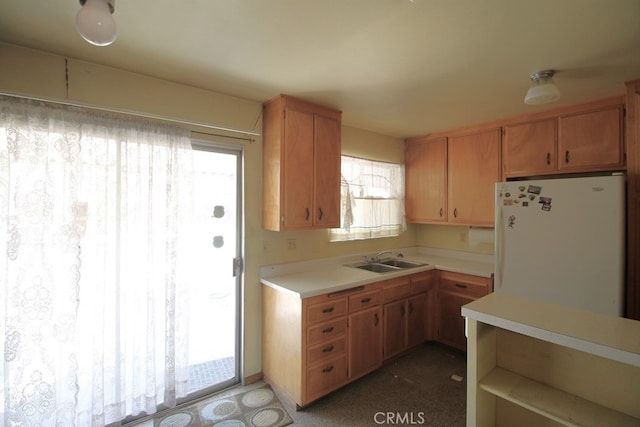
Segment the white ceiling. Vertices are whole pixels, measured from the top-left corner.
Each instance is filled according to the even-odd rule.
[[[526,106],[523,101],[531,73],[543,69],[558,69],[555,79],[563,96],[556,105],[567,105],[624,93],[624,82],[640,77],[640,0],[175,0],[117,0],[115,16],[118,27],[118,40],[109,47],[94,47],[83,41],[74,28],[75,15],[80,7],[78,0],[0,0],[0,40],[262,102],[282,92],[343,110],[343,124],[392,136],[404,137],[455,128],[545,108]]]

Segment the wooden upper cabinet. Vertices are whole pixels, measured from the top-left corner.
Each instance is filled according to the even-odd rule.
[[[545,117],[535,117],[525,121],[505,124],[502,150],[504,178],[521,177],[569,173],[621,170],[625,168],[623,128],[624,110],[619,100],[614,98],[575,107],[567,107],[554,114],[550,113]]]
[[[624,164],[623,139],[623,109],[621,105],[605,109],[562,116],[559,117],[558,126],[559,135],[558,142],[558,172],[605,170],[622,168]]]
[[[341,123],[339,118],[315,115],[314,163],[313,168],[314,174],[315,216],[315,226],[325,228],[340,226],[340,193],[341,167]]]
[[[341,112],[313,104],[287,96],[283,95],[264,103],[263,131],[263,229],[277,231],[340,227],[340,173],[341,151]]]
[[[447,218],[446,192],[447,176],[447,138],[442,138],[433,140],[407,142],[405,150],[405,209],[408,222],[445,222]]]
[[[504,175],[509,177],[528,176],[552,173],[557,169],[557,119],[551,118],[530,122],[504,126],[504,135],[502,149]]]
[[[314,164],[314,115],[303,111],[292,109],[285,109],[285,119],[284,140],[292,142],[283,144],[284,160],[281,166],[283,169],[281,173],[282,185],[282,212],[288,228],[304,228],[311,223],[310,219],[313,202],[313,175],[308,172],[313,170]]]
[[[500,181],[500,129],[490,129],[460,136],[449,137],[448,147],[448,222],[464,225],[494,226],[494,203],[495,183]]]

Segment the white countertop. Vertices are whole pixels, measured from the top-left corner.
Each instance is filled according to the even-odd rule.
[[[354,287],[415,273],[435,269],[443,270],[485,277],[491,277],[494,269],[493,256],[461,252],[424,248],[405,248],[392,251],[394,255],[399,252],[403,254],[405,260],[427,264],[423,266],[389,273],[376,273],[343,265],[364,260],[364,255],[331,258],[304,262],[262,267],[260,271],[261,280],[263,284],[304,298],[347,289]]]
[[[462,316],[504,329],[624,363],[640,367],[640,321],[607,315],[544,302],[513,295],[503,292],[495,292],[462,307]]]

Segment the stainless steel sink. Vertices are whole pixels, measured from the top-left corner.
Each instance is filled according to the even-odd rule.
[[[352,266],[356,268],[374,272],[379,273],[398,271],[400,268],[382,264],[380,263],[365,263],[367,264],[356,265]]]
[[[369,271],[377,273],[384,273],[395,272],[410,268],[414,268],[427,265],[422,263],[413,262],[394,258],[395,259],[388,259],[377,262],[372,261],[368,262],[363,262],[350,264],[346,264],[345,266]]]
[[[413,268],[422,266],[426,265],[426,264],[414,262],[398,259],[390,259],[388,260],[384,260],[379,262],[379,264],[396,267],[403,269],[408,268]]]

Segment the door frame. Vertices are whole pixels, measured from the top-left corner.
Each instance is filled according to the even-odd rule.
[[[236,185],[236,251],[234,260],[240,260],[241,267],[235,275],[235,290],[236,294],[235,313],[236,326],[235,351],[235,377],[211,387],[190,393],[187,397],[178,400],[178,405],[193,403],[196,400],[213,393],[230,387],[236,384],[242,383],[243,375],[244,358],[243,344],[244,336],[243,332],[244,328],[243,310],[244,292],[244,252],[245,248],[244,239],[245,224],[244,217],[244,147],[240,145],[228,144],[200,139],[192,137],[192,147],[194,151],[204,151],[232,155],[236,156],[236,170],[237,174]],[[229,268],[235,271],[235,265],[230,265]]]

